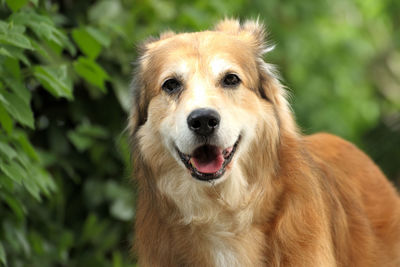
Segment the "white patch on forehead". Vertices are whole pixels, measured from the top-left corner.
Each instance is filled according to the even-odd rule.
[[[161,73],[160,78],[160,82],[162,82],[166,79],[171,77],[172,76],[176,76],[180,77],[185,80],[188,78],[190,70],[190,67],[188,63],[184,60],[180,60],[180,61],[173,63],[168,64],[165,68],[165,70]]]
[[[228,70],[235,70],[236,68],[236,66],[230,62],[224,59],[217,57],[210,61],[210,68],[212,73],[214,77],[218,77],[220,74],[225,72]]]
[[[191,97],[187,100],[187,104],[186,104],[190,109],[199,108],[204,108],[208,107],[209,92],[209,90],[207,90],[208,85],[207,84],[199,75],[195,75],[191,81],[190,83]]]

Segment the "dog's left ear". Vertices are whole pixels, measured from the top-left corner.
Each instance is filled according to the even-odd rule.
[[[247,20],[240,24],[239,20],[233,19],[224,19],[216,25],[215,30],[230,33],[230,34],[239,36],[243,40],[247,41],[253,48],[257,55],[257,56],[261,56],[266,53],[272,50],[274,46],[268,46],[265,40],[267,36],[266,35],[265,26],[258,20]]]

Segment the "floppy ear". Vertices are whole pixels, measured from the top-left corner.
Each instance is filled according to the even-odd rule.
[[[143,86],[141,82],[139,81],[141,80],[139,76],[141,75],[139,69],[141,67],[137,67],[139,68],[135,72],[134,78],[131,84],[132,92],[132,97],[131,106],[128,124],[129,130],[131,135],[134,135],[139,127],[145,123],[147,115],[143,111],[141,107],[143,100]]]
[[[132,98],[131,110],[128,123],[131,134],[134,134],[140,126],[146,122],[147,118],[146,94],[145,89],[146,85],[143,80],[143,68],[146,63],[146,59],[150,50],[158,45],[158,42],[169,38],[175,35],[175,33],[171,31],[166,31],[161,33],[159,37],[150,37],[140,44],[138,45],[137,49],[138,53],[138,57],[135,68],[133,80],[131,84],[133,100]]]

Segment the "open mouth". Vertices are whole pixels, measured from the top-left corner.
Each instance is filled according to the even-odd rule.
[[[233,146],[222,150],[222,149],[216,146],[212,145],[203,145],[195,149],[192,155],[188,155],[183,153],[177,149],[179,155],[182,161],[190,172],[193,177],[200,180],[204,181],[208,181],[220,178],[225,172],[227,166],[231,161],[238,145],[240,140],[240,135],[238,139]]]

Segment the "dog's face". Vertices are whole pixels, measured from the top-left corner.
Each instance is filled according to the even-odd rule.
[[[141,155],[155,167],[156,171],[165,174],[171,173],[168,179],[178,179],[173,176],[181,176],[191,180],[221,182],[228,178],[240,159],[251,160],[250,143],[266,132],[260,130],[260,124],[268,126],[276,139],[278,128],[278,121],[273,101],[278,98],[275,93],[264,85],[273,77],[260,58],[264,49],[262,29],[257,23],[251,22],[241,27],[237,21],[224,21],[213,31],[179,34],[168,33],[160,37],[160,39],[146,44],[140,60],[139,71],[136,78],[135,99],[136,105],[131,120],[132,128],[137,130],[136,134]]]

